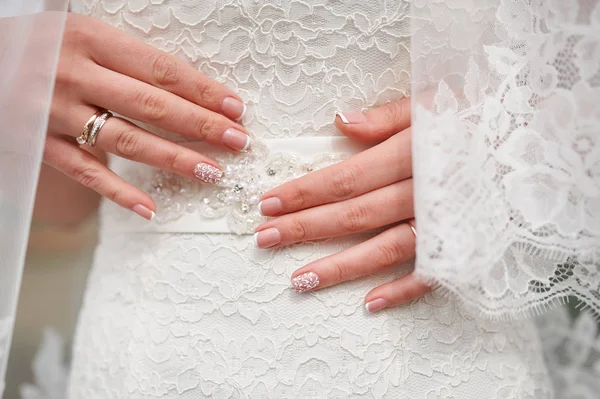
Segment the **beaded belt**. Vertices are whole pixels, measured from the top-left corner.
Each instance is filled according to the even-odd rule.
[[[186,146],[216,159],[223,167],[225,173],[219,185],[207,185],[194,180],[119,158],[111,159],[111,168],[128,181],[150,194],[157,204],[156,217],[150,223],[107,201],[103,204],[102,233],[113,232],[221,233],[252,234],[255,227],[264,220],[257,208],[260,196],[271,188],[315,170],[337,163],[366,148],[343,137],[303,137],[299,138],[254,141],[250,152],[243,154],[220,154],[200,143],[193,143]]]

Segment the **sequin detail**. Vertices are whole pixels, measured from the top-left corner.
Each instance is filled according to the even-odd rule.
[[[308,161],[302,158],[285,153],[273,153],[264,142],[255,139],[251,148],[246,153],[230,154],[202,152],[223,165],[222,176],[216,184],[209,185],[162,170],[151,168],[138,168],[125,178],[150,195],[157,205],[156,216],[152,223],[163,224],[179,219],[187,214],[199,213],[206,218],[213,219],[225,217],[229,228],[236,234],[253,234],[254,230],[265,218],[259,213],[258,204],[262,195],[270,189],[311,172],[345,160],[350,156],[346,153],[317,155],[314,159]],[[119,219],[129,217],[124,213]]]
[[[198,163],[194,169],[194,173],[195,177],[204,182],[211,184],[215,184],[219,182],[223,176],[223,172],[217,168],[211,165],[204,163]]]
[[[312,290],[318,286],[320,282],[317,274],[313,272],[308,272],[296,277],[292,281],[292,286],[295,291],[300,293]]]

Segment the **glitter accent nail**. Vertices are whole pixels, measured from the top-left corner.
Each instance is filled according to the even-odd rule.
[[[204,163],[198,163],[194,169],[194,176],[200,180],[206,183],[215,184],[219,182],[223,176],[223,172],[217,168],[211,165]]]
[[[300,293],[312,290],[318,286],[320,282],[317,274],[313,272],[308,272],[296,277],[292,281],[292,286],[295,291]]]

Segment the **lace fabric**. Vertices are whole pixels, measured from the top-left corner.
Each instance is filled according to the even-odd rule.
[[[370,315],[364,309],[363,298],[370,288],[410,271],[411,265],[307,295],[299,295],[289,289],[289,277],[294,269],[364,240],[368,235],[305,244],[272,251],[256,250],[251,236],[231,234],[154,233],[144,230],[119,234],[103,229],[77,330],[69,392],[71,398],[203,398],[332,398],[353,397],[376,398],[478,398],[491,396],[499,398],[552,398],[552,392],[534,322],[495,322],[475,317],[453,297],[437,291],[409,305]],[[409,90],[410,3],[402,1],[257,0],[207,0],[173,1],[77,0],[71,9],[99,18],[182,59],[237,91],[249,105],[246,127],[259,140],[337,135],[332,122],[336,110],[358,110],[404,96]],[[102,205],[102,222],[118,217],[112,206]],[[129,171],[114,163],[116,173]],[[199,212],[195,209],[179,218],[187,218]]]
[[[420,22],[413,25],[414,176],[416,212],[419,230],[417,272],[426,278],[437,280],[486,316],[496,317],[529,315],[574,294],[597,313],[600,309],[600,108],[600,5],[599,1],[521,0],[500,0],[443,2],[422,0],[412,2],[412,13]]]
[[[331,289],[301,296],[289,289],[289,275],[298,266],[359,242],[365,237],[353,237],[265,252],[255,248],[251,237],[228,234],[139,234],[103,236],[90,281],[76,339],[69,394],[71,398],[258,398],[420,398],[441,397],[552,398],[552,391],[541,355],[541,347],[533,322],[499,323],[473,317],[451,296],[433,293],[409,305],[370,316],[364,311],[363,296],[374,286],[407,272],[410,265]]]

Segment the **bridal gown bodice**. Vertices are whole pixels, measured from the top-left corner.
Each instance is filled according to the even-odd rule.
[[[278,184],[347,157],[360,149],[338,134],[332,123],[337,110],[362,110],[409,94],[409,3],[392,0],[74,0],[71,10],[98,18],[185,61],[236,91],[249,106],[243,122],[253,137],[253,147],[246,155],[224,155],[171,133],[154,131],[217,158],[226,169],[225,180],[215,188],[124,160],[112,159],[111,169],[151,194],[158,206],[156,219],[150,223],[106,201],[102,206],[100,238],[76,334],[69,391],[70,398],[351,398],[544,398],[550,396],[537,333],[532,323],[489,322],[472,315],[450,296],[437,291],[407,305],[370,315],[364,310],[363,297],[371,288],[407,272],[407,266],[302,296],[289,289],[289,278],[294,269],[365,239],[362,235],[271,250],[256,249],[249,233],[260,220],[255,208],[260,193]]]

